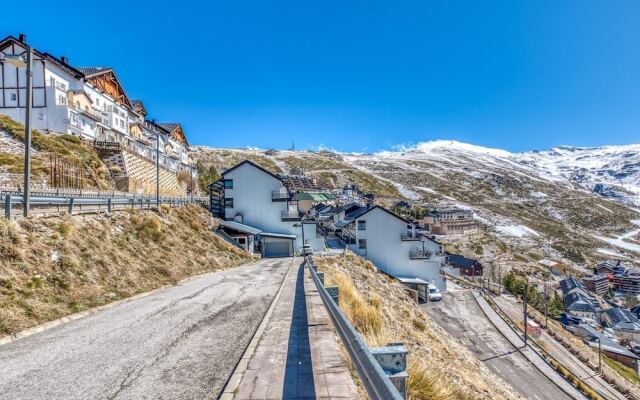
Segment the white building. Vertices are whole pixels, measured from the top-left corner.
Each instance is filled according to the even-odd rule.
[[[189,144],[179,123],[157,123],[145,120],[147,112],[140,100],[131,100],[113,69],[109,67],[72,67],[66,57],[57,58],[50,54],[32,48],[33,60],[33,97],[32,128],[45,133],[58,133],[75,135],[98,146],[112,147],[116,145],[155,161],[155,134],[159,133],[160,139],[161,165],[175,172],[184,170],[193,175],[192,159],[189,155]],[[26,37],[21,35],[17,38],[10,36],[0,41],[0,113],[8,116],[19,123],[25,124],[26,69],[4,61],[7,56],[24,56],[26,52]]]
[[[446,291],[446,282],[441,274],[442,269],[446,263],[446,256],[441,244],[419,233],[415,225],[381,206],[365,206],[350,210],[337,226],[342,230],[343,239],[348,243],[351,250],[372,262],[385,272],[402,280],[417,278],[436,286],[441,291]]]
[[[215,216],[228,221],[234,221],[251,228],[256,228],[262,231],[259,235],[261,244],[260,251],[265,257],[274,257],[291,256],[298,252],[302,245],[302,229],[304,225],[304,243],[311,246],[316,251],[324,250],[324,238],[317,233],[316,224],[314,220],[303,221],[303,213],[299,210],[297,201],[293,200],[293,194],[282,178],[247,160],[222,173],[222,179],[210,185],[211,197],[211,210]]]

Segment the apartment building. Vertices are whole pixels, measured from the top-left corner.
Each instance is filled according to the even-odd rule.
[[[371,261],[385,272],[402,280],[418,279],[435,286],[442,291],[446,291],[446,282],[440,272],[445,265],[446,259],[442,244],[422,234],[414,224],[381,206],[373,206],[349,207],[338,212],[345,215],[335,226],[341,229],[342,238],[355,253]]]
[[[473,218],[474,214],[472,209],[455,205],[445,205],[436,208],[430,212],[422,219],[418,223],[421,227],[430,231],[434,234],[439,235],[468,234],[478,233],[479,227]]]
[[[156,154],[156,140],[160,140],[161,167],[175,174],[185,170],[192,175],[196,173],[190,153],[190,147],[180,123],[158,123],[146,119],[147,111],[141,101],[130,99],[112,67],[74,67],[66,56],[57,57],[33,48],[33,79],[31,127],[44,133],[75,135],[103,150],[130,152],[155,164]],[[26,68],[15,66],[5,60],[9,57],[16,56],[23,57],[26,53],[26,37],[21,34],[18,38],[9,36],[0,41],[0,113],[20,123],[25,124],[26,88]]]
[[[298,253],[303,244],[312,247],[314,251],[324,251],[324,239],[319,233],[314,219],[308,218],[299,207],[299,201],[294,199],[295,194],[303,193],[301,187],[296,187],[297,191],[287,185],[288,180],[265,169],[249,160],[245,160],[222,173],[221,179],[209,185],[212,214],[226,221],[232,221],[236,224],[227,225],[228,230],[235,229],[236,232],[226,232],[235,234],[240,230],[254,235],[258,245],[253,247],[265,257],[287,257]],[[255,234],[255,228],[261,232]]]

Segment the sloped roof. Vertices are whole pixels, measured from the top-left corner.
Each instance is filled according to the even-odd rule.
[[[282,180],[279,175],[273,173],[253,162],[247,159],[243,161],[228,169],[223,172],[222,172],[221,176],[225,177],[224,176],[234,170],[244,165],[249,165],[265,173],[282,182]]]
[[[32,50],[37,56],[47,60],[78,78],[82,78],[84,74],[78,69],[74,67],[69,64],[62,61],[61,59],[46,52],[41,52],[36,49],[32,47]],[[27,45],[18,39],[11,35],[9,35],[0,41],[0,49],[5,49],[8,45],[13,43],[18,45],[23,48]]]
[[[464,267],[472,267],[477,261],[477,260],[464,257],[464,256],[456,254],[448,254],[449,264]]]
[[[580,282],[574,277],[568,277],[560,281],[560,286],[562,291],[564,295],[568,295],[569,293],[575,289],[583,289],[583,288]]]
[[[177,123],[157,123],[157,125],[158,125],[169,132],[173,131],[173,130],[179,126],[179,124]]]
[[[593,304],[592,299],[581,292],[577,291],[569,294],[564,297],[565,308],[569,310],[591,312],[596,312],[597,307]]]
[[[288,188],[292,190],[318,190],[322,189],[317,183],[315,178],[309,176],[303,175],[291,175],[281,174],[280,177],[281,179]]]
[[[257,235],[262,233],[262,230],[246,225],[239,223],[235,221],[221,221],[220,224],[221,226],[230,228],[231,229],[242,232],[248,233],[253,235]]]
[[[88,67],[78,67],[77,69],[83,73],[86,77],[88,77],[99,74],[109,71],[113,71],[113,67],[103,66],[90,66]]]

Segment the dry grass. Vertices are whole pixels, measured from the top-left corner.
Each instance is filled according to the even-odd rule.
[[[0,219],[0,335],[19,331],[78,311],[97,306],[176,282],[186,277],[239,265],[251,259],[248,255],[220,239],[211,232],[212,221],[207,211],[199,207],[192,206],[180,208],[162,208],[160,213],[137,211],[120,212],[111,216],[93,215],[24,220],[19,223]]]
[[[79,137],[66,134],[43,134],[33,129],[32,134],[32,147],[40,152],[32,158],[32,172],[35,177],[46,177],[48,173],[47,167],[49,155],[53,155],[70,162],[79,164],[83,169],[85,182],[88,186],[100,189],[111,189],[115,187],[108,170],[94,149],[82,142]],[[0,129],[19,141],[24,142],[24,126],[6,116],[0,115]],[[14,155],[3,153],[0,156],[0,165],[5,166],[9,172],[23,173],[23,155]]]
[[[325,275],[327,285],[337,285],[340,289],[340,306],[352,323],[363,335],[370,347],[383,346],[390,342],[403,342],[409,350],[409,374],[408,391],[409,399],[417,400],[426,399],[434,400],[455,399],[520,399],[520,395],[512,388],[491,372],[454,339],[433,322],[423,310],[416,306],[401,284],[381,273],[368,261],[349,253],[346,257],[320,258],[315,260]]]

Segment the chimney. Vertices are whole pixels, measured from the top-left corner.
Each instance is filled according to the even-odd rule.
[[[67,57],[65,56],[61,56],[61,61],[63,64],[67,64],[68,66],[69,62],[69,61]]]
[[[20,33],[18,39],[21,42],[26,43],[26,35],[22,33]]]

